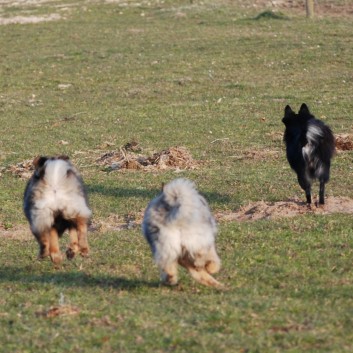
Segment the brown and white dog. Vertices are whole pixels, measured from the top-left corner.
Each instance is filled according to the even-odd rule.
[[[50,256],[53,263],[58,265],[62,260],[62,255],[59,246],[59,239],[66,230],[69,230],[70,238],[70,243],[67,249],[66,254],[67,258],[72,259],[78,252],[83,256],[88,255],[89,249],[87,239],[87,228],[89,220],[91,216],[91,211],[88,206],[87,198],[82,179],[74,166],[72,165],[67,156],[51,157],[45,157],[41,156],[34,159],[33,163],[35,170],[31,178],[27,184],[24,195],[24,212],[29,222],[31,230],[40,245],[39,258]]]
[[[215,246],[215,240],[217,233],[217,228],[215,220],[204,197],[199,194],[194,183],[187,179],[178,178],[165,185],[162,193],[151,201],[146,209],[142,226],[142,231],[151,248],[154,259],[161,272],[161,279],[165,284],[176,285],[178,281],[178,264],[186,268],[195,280],[204,285],[220,288],[225,287],[211,275],[220,271],[221,262],[217,254]]]

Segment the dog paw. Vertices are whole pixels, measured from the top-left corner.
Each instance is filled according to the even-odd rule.
[[[178,284],[178,280],[176,276],[171,275],[164,273],[161,276],[161,281],[164,285],[171,286],[176,286]]]
[[[211,261],[207,263],[206,263],[205,267],[207,272],[211,274],[215,274],[215,273],[219,272],[220,268],[221,267],[219,262]]]
[[[51,253],[50,255],[52,262],[56,265],[60,264],[62,262],[63,258],[61,253]]]
[[[83,257],[87,257],[89,254],[89,249],[87,248],[81,248],[80,251],[80,255]]]
[[[38,255],[38,260],[43,260],[47,257],[50,256],[49,252],[40,252]]]
[[[68,260],[72,260],[75,257],[76,253],[72,248],[68,248],[66,251],[66,256]]]

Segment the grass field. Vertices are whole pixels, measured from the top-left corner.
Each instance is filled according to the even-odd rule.
[[[292,218],[266,219],[253,222],[220,222],[217,246],[224,267],[216,278],[227,285],[228,291],[219,291],[199,286],[181,269],[180,285],[175,288],[163,287],[138,224],[148,201],[157,194],[162,183],[183,175],[194,180],[215,213],[232,212],[254,201],[276,202],[293,198],[305,199],[286,160],[282,138],[284,126],[281,121],[286,103],[297,111],[303,101],[338,134],[353,134],[353,45],[352,7],[349,1],[322,1],[320,15],[308,22],[301,7],[269,7],[262,1],[226,1],[65,1],[12,2],[0,0],[0,299],[0,352],[229,352],[353,352],[353,234],[351,214],[305,214]],[[9,173],[9,167],[39,155],[68,154],[80,170],[87,186],[95,229],[89,235],[91,257],[63,263],[56,271],[49,261],[37,261],[37,245],[27,226],[22,210],[22,198],[26,180]],[[174,146],[185,146],[199,164],[197,168],[184,170],[136,170],[108,171],[95,162],[100,155],[118,149],[129,141],[137,141],[144,156]],[[353,198],[352,169],[353,151],[339,152],[333,162],[331,180],[327,187],[328,196]],[[127,219],[136,220],[136,227],[113,227]],[[68,240],[66,235],[62,241],[63,250]]]

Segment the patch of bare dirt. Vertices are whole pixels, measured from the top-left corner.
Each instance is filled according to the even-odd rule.
[[[19,24],[31,24],[43,22],[56,21],[62,19],[62,15],[55,13],[51,13],[53,14],[38,16],[31,15],[29,16],[22,16],[4,17],[0,17],[0,25]]]
[[[220,212],[216,213],[216,219],[219,221],[253,221],[265,219],[276,219],[286,217],[292,217],[305,214],[327,214],[340,213],[353,214],[353,200],[345,197],[328,197],[325,205],[319,207],[315,205],[308,207],[305,202],[295,199],[285,201],[273,202],[258,201],[247,205],[234,212]]]
[[[113,214],[109,215],[106,219],[100,220],[93,220],[90,225],[89,230],[94,232],[95,231],[117,231],[136,228],[141,226],[143,218],[144,211],[135,213],[131,213],[123,215]]]
[[[280,10],[282,9],[305,13],[305,1],[301,0],[257,0],[249,2],[249,1],[243,0],[239,1],[242,7],[247,8],[265,9],[272,8],[276,10]],[[315,1],[315,6],[314,8],[316,16],[321,16],[330,15],[334,16],[343,15],[353,15],[353,5],[351,1],[347,0],[336,1],[324,0]]]
[[[76,315],[80,313],[80,311],[77,307],[70,305],[61,305],[57,306],[53,306],[46,310],[38,311],[36,313],[37,316],[39,316],[47,318],[52,318],[62,316],[67,316]]]
[[[32,236],[28,225],[18,225],[9,227],[0,222],[0,237],[3,238],[12,239],[14,240],[27,241],[35,238]]]
[[[196,169],[200,163],[194,160],[190,152],[185,147],[179,146],[173,147],[157,152],[150,156],[148,156],[137,153],[137,147],[133,144],[129,143],[117,151],[113,151],[107,152],[100,156],[96,161],[98,165],[103,166],[111,170],[120,170],[124,169],[137,170],[155,170],[178,169]]]
[[[328,197],[324,206],[317,207],[315,204],[308,208],[305,202],[295,199],[291,199],[286,201],[270,202],[261,201],[250,203],[246,206],[242,207],[238,210],[233,212],[216,212],[215,217],[218,222],[238,222],[262,220],[266,219],[270,220],[309,214],[332,214],[336,213],[353,214],[353,199],[345,197]],[[127,230],[140,227],[143,220],[144,210],[123,215],[113,214],[104,219],[93,219],[89,228],[89,232],[99,232]],[[30,231],[28,225],[19,225],[9,228],[0,223],[0,237],[9,239],[22,241],[35,240]]]
[[[339,151],[349,151],[353,150],[353,135],[351,134],[337,134],[335,135],[336,149]]]
[[[247,159],[259,161],[263,161],[269,159],[277,159],[281,157],[281,152],[277,150],[273,150],[264,148],[265,149],[252,149],[241,151],[238,156],[234,156],[235,158],[240,160],[245,159]]]

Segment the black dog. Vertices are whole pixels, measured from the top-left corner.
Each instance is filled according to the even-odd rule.
[[[310,112],[306,104],[303,103],[297,115],[288,104],[285,108],[285,114],[282,120],[286,127],[284,135],[284,141],[286,145],[286,152],[288,161],[291,167],[297,174],[299,184],[306,194],[307,203],[311,205],[311,185],[314,180],[318,179],[320,183],[319,204],[324,204],[325,185],[329,180],[331,160],[335,152],[335,140],[331,129],[321,121],[315,118]]]

